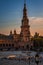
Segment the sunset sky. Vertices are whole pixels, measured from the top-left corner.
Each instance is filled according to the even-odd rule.
[[[15,28],[18,34],[19,33],[20,33],[21,19],[22,21],[23,12],[24,0],[0,0],[0,34],[9,34],[11,29],[13,32]],[[43,0],[26,0],[27,11],[29,20],[30,22],[29,21],[30,27],[31,35],[34,35],[35,32],[37,32],[41,35],[43,35]]]

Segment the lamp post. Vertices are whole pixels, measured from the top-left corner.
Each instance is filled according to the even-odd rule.
[[[29,55],[28,59],[29,61],[29,65],[30,65],[31,55],[30,57],[31,50],[30,52],[30,47],[31,47],[29,43],[29,51],[28,55]],[[31,37],[30,39],[30,44],[31,42]]]
[[[29,65],[30,65],[30,55],[28,59],[29,61]]]
[[[35,56],[35,61],[37,65],[39,64],[39,57],[38,52]]]
[[[30,55],[31,51],[30,51],[26,54],[28,55],[29,65],[30,65],[31,56]]]

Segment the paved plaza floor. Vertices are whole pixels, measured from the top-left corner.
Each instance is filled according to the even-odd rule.
[[[29,60],[27,59],[28,60],[24,60],[12,59],[8,59],[4,58],[10,55],[17,55],[15,54],[19,55],[19,54],[23,55],[23,56],[27,54],[27,52],[25,53],[26,52],[16,51],[10,51],[6,52],[0,52],[0,65],[29,65]],[[31,52],[31,54],[30,55],[34,57],[32,58],[30,60],[30,65],[37,65],[35,62],[34,56],[35,56],[36,53],[35,52]],[[42,56],[42,58],[39,60],[41,60],[38,65],[43,65],[43,56],[43,52],[39,55]]]
[[[22,61],[16,60],[0,60],[0,65],[29,65],[29,61],[24,61],[20,60]],[[36,63],[34,62],[30,62],[30,65],[36,65]],[[43,65],[43,62],[42,62],[40,63],[39,64],[39,65]]]

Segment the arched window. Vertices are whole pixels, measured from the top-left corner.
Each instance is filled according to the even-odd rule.
[[[0,47],[2,47],[2,44],[0,44]]]
[[[5,44],[3,44],[3,47],[5,47]]]
[[[8,47],[8,44],[6,44],[6,47]]]
[[[9,47],[11,47],[11,44],[9,44]]]
[[[14,47],[14,44],[12,44],[12,47]]]

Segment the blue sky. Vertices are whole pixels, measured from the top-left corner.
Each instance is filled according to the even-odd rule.
[[[23,6],[24,6],[24,0],[0,0],[0,33],[9,34],[10,31],[11,29],[13,31],[14,29],[17,29],[18,30],[20,27],[21,26],[21,20],[22,20],[22,17],[23,15],[22,14],[23,14]],[[28,13],[28,17],[30,17],[30,19],[34,17],[35,18],[36,17],[36,18],[39,18],[39,20],[38,21],[40,21],[40,18],[43,18],[43,0],[26,0],[26,5],[27,5],[27,13]],[[34,34],[34,32],[36,32],[36,31],[38,32],[37,30],[36,31],[34,31],[35,30],[33,24],[30,23],[31,26],[31,30],[33,30],[33,32],[31,31],[33,35]],[[40,26],[38,25],[40,29],[42,29],[43,28],[43,26],[42,26],[43,23]],[[41,30],[41,32],[39,31],[39,33],[41,34],[41,32],[43,33],[43,31]],[[31,23],[34,20],[32,19]],[[36,29],[37,29],[37,25],[36,25]],[[42,21],[43,19],[41,21]],[[37,24],[37,23],[36,23]],[[40,23],[39,23],[40,24]],[[40,27],[41,26],[41,27]],[[19,31],[18,32],[19,32]]]

